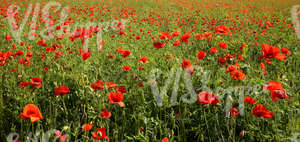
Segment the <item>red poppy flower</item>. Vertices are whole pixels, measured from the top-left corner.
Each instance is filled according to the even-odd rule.
[[[122,101],[124,97],[122,93],[120,92],[115,93],[115,91],[114,93],[113,91],[109,93],[108,97],[109,99],[109,103],[112,104],[118,104],[121,106],[119,107],[124,107],[125,105]]]
[[[92,123],[88,124],[89,123],[85,124],[82,126],[82,131],[84,132],[88,131],[92,129],[93,125]]]
[[[42,51],[40,54],[42,60],[45,58],[46,54],[45,55]]]
[[[121,68],[125,71],[130,71],[131,69],[129,66],[125,65]]]
[[[181,41],[177,40],[173,43],[173,47],[174,45],[175,47],[180,45],[180,42]]]
[[[123,86],[121,86],[117,88],[117,91],[123,93],[121,94],[126,93],[126,88]]]
[[[181,36],[180,41],[187,43],[189,42],[189,37],[190,39],[191,33],[189,32],[187,33],[185,33],[185,34]]]
[[[259,57],[259,59],[266,58],[275,58],[280,60],[284,60],[287,59],[285,55],[280,53],[280,49],[273,46],[271,46],[267,44],[262,44],[262,51],[263,55]]]
[[[153,45],[155,48],[159,49],[164,47],[165,45],[165,43],[158,42],[154,42]]]
[[[12,46],[11,44],[12,49],[16,49],[17,45],[13,44]]]
[[[148,58],[147,57],[143,57],[140,59],[138,59],[138,62],[141,62],[143,64],[147,62],[148,60]]]
[[[108,53],[108,58],[111,59],[115,58],[114,57],[113,55],[109,54]]]
[[[81,56],[83,60],[85,60],[89,58],[90,56],[90,52],[85,52],[84,54],[83,52]]]
[[[104,83],[102,81],[98,80],[97,81],[93,83],[93,81],[91,84],[91,88],[95,91],[99,90],[103,90],[104,88]]]
[[[207,38],[208,38],[209,41],[212,41],[212,33],[208,32],[205,32],[201,35],[203,36]],[[204,40],[206,40],[205,38]]]
[[[166,40],[174,38],[167,32],[162,32],[161,36],[160,34],[159,36],[161,40]]]
[[[235,58],[236,55],[234,54],[225,54],[226,59],[231,60],[229,59]]]
[[[49,71],[49,67],[45,66],[47,67],[43,67],[45,68],[41,71],[43,72],[45,72]]]
[[[198,95],[198,97],[197,102],[201,104],[208,104],[208,103],[213,106],[214,106],[221,101],[218,100],[218,96],[212,93],[210,93],[206,91],[203,92],[200,92]]]
[[[18,71],[17,68],[13,68],[9,70],[12,72],[17,72]]]
[[[273,27],[273,24],[270,23],[272,22],[266,21],[265,24],[270,27]]]
[[[67,137],[68,139],[67,135],[63,135],[59,137],[59,141],[62,142],[67,141]]]
[[[59,87],[55,89],[55,96],[62,95],[64,95],[70,92],[69,88],[66,86],[59,86]]]
[[[122,53],[124,50],[120,48],[117,48],[116,51],[120,53]]]
[[[196,32],[195,37],[197,40],[201,40],[200,39],[204,40],[203,36],[201,34],[197,33]]]
[[[63,55],[63,52],[61,51],[59,51],[55,53],[54,59],[56,60],[60,58],[60,55]]]
[[[12,39],[12,38],[8,33],[5,38],[6,38],[7,41],[11,41]]]
[[[182,66],[181,64],[182,68],[190,68],[191,66],[190,61],[188,60],[182,60]]]
[[[31,79],[30,82],[31,86],[34,87],[41,88],[42,86],[42,80],[39,78],[37,77],[35,77]]]
[[[203,51],[199,50],[198,53],[198,58],[199,60],[203,60],[206,55],[207,54]]]
[[[255,100],[251,97],[250,96],[246,96],[244,99],[244,103],[245,102],[249,104],[253,104],[257,101]]]
[[[23,88],[29,85],[30,83],[29,82],[21,81],[20,84],[20,88]]]
[[[223,49],[227,49],[228,47],[227,43],[223,41],[224,42],[221,42],[217,45]]]
[[[234,80],[235,79],[240,80],[244,80],[246,77],[242,70],[239,70],[232,72],[232,74],[231,74]]]
[[[79,51],[79,55],[81,55],[85,52],[89,52],[85,49],[79,48],[78,51]]]
[[[131,53],[129,50],[124,50],[121,52],[122,56],[121,54],[122,58],[124,58],[128,57]]]
[[[105,138],[105,140],[106,138],[108,142],[109,140],[109,139],[106,135],[105,128],[98,128],[97,131],[93,132],[92,133],[93,138],[96,140],[101,140]]]
[[[265,67],[264,63],[260,63],[260,68],[263,70],[265,70]]]
[[[167,137],[163,138],[161,142],[168,142],[169,141]]]
[[[16,48],[16,44],[12,44],[12,49],[15,49]]]
[[[139,127],[140,130],[144,130],[144,127],[142,126]]]
[[[110,118],[111,116],[111,112],[107,111],[109,110],[103,109],[102,109],[101,113],[101,117],[104,118]]]
[[[288,49],[284,48],[281,48],[281,52],[287,55],[290,55],[291,53]]]
[[[226,57],[223,58],[219,57],[218,60],[221,65],[225,65],[226,61]]]
[[[105,85],[106,85],[106,88],[116,88],[116,84],[113,82],[108,81]]]
[[[47,47],[44,49],[48,52],[51,52],[57,50],[53,47]]]
[[[238,116],[239,114],[238,110],[234,107],[229,108],[231,109],[231,116],[234,117]]]
[[[139,39],[141,39],[141,37],[142,36],[138,35],[136,37],[137,41]]]
[[[46,46],[47,44],[44,42],[47,40],[43,39],[38,41],[37,40],[37,44],[42,46]]]
[[[219,25],[221,26],[217,26],[215,32],[216,33],[225,33],[229,32],[229,28],[225,25]]]
[[[273,112],[270,112],[266,107],[261,104],[257,104],[252,110],[252,114],[258,117],[271,118],[273,116]]]
[[[202,34],[196,33],[195,36],[196,39],[198,40],[202,39],[200,40],[207,40],[207,38],[210,42],[212,39],[212,34],[209,32],[205,32]],[[206,37],[206,38],[205,39],[205,37]]]
[[[125,36],[126,34],[124,31],[120,30],[119,33],[121,36]]]
[[[237,71],[237,66],[233,65],[231,65],[227,66],[226,74],[227,73],[231,73]]]
[[[21,51],[19,50],[16,52],[15,53],[16,56],[21,56],[25,54]]]
[[[7,60],[8,58],[6,53],[2,53],[0,50],[0,66],[5,66],[3,65],[7,64]]]
[[[42,119],[44,117],[41,114],[41,113],[39,109],[36,105],[32,104],[27,104],[24,108],[22,113],[20,113],[21,119],[24,119],[29,118],[31,121],[33,123],[37,121]]]
[[[277,101],[279,99],[288,99],[288,97],[285,91],[282,87],[281,83],[276,81],[269,81],[267,86],[266,84],[264,87],[265,90],[269,90],[271,93],[271,97],[273,101]]]
[[[180,32],[179,31],[176,31],[172,32],[171,36],[172,34],[172,38],[173,37],[181,35],[180,34]]]
[[[241,52],[244,52],[245,44],[243,44],[239,47]]]
[[[218,52],[218,49],[215,47],[211,47],[210,50],[210,56],[212,53],[215,54]]]
[[[143,82],[140,82],[139,85],[139,87],[143,87]]]
[[[266,64],[270,65],[271,63],[272,65],[272,61],[271,61],[267,59],[265,60]]]
[[[25,58],[22,58],[18,60],[18,63],[23,64],[25,63]]]

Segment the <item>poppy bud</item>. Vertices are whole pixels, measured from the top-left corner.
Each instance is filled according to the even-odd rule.
[[[240,138],[243,138],[245,134],[245,131],[243,129],[240,133]]]

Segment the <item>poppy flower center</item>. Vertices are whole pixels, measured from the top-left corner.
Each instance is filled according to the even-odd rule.
[[[32,111],[29,111],[28,110],[27,115],[31,115],[35,114],[35,112],[31,110]]]
[[[112,98],[114,102],[119,102],[119,98],[116,96]]]
[[[274,90],[274,93],[280,98],[285,98],[285,91],[281,90]]]

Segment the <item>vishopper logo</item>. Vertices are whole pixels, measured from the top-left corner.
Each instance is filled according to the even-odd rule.
[[[73,29],[70,28],[70,20],[67,21],[68,13],[70,13],[70,9],[67,5],[61,9],[62,5],[57,2],[49,2],[42,8],[44,9],[40,10],[40,4],[36,3],[33,11],[33,5],[29,4],[21,24],[19,24],[15,18],[16,14],[20,11],[20,7],[16,5],[10,5],[7,11],[7,16],[6,18],[11,29],[11,33],[14,40],[20,43],[21,41],[22,34],[25,28],[25,25],[28,20],[31,12],[33,14],[32,19],[30,23],[30,31],[28,37],[29,40],[34,40],[37,35],[36,31],[37,29],[37,19],[40,12],[41,12],[41,17],[42,21],[45,25],[45,28],[41,29],[39,34],[42,39],[47,40],[53,39],[55,37],[63,37],[64,33],[71,37],[78,37],[82,38],[82,43],[84,47],[86,53],[88,48],[89,39],[93,33],[96,33],[96,43],[99,51],[102,51],[103,42],[102,37],[103,33],[109,30],[120,30],[125,28],[125,24],[128,20],[121,19],[120,21],[116,20],[109,22],[103,22],[99,23],[89,22],[86,24],[76,24],[75,22]],[[53,11],[57,13],[61,8],[60,15],[60,19],[58,24],[54,24],[54,20],[50,19],[50,15],[49,12],[53,7],[57,8]]]
[[[68,134],[63,134],[65,130],[69,129],[68,126],[65,126],[62,131],[54,129],[51,129],[45,132],[45,133],[40,131],[34,132],[36,133],[31,132],[28,134],[25,140],[27,141],[25,142],[50,142],[58,140],[62,142],[68,142],[70,139]],[[15,133],[10,133],[7,137],[7,142],[20,142],[20,136],[19,134],[14,132]]]
[[[233,101],[232,96],[238,96],[238,101],[239,115],[244,116],[244,98],[246,93],[248,96],[262,94],[267,92],[263,87],[263,85],[256,84],[252,86],[250,85],[239,88],[235,86],[233,87],[224,88],[220,86],[216,87],[214,90],[209,88],[209,83],[210,79],[213,74],[209,71],[204,71],[201,67],[197,66],[193,69],[188,69],[184,70],[179,66],[176,71],[175,67],[171,69],[167,78],[164,83],[165,86],[159,87],[157,81],[162,75],[162,71],[158,69],[153,69],[149,75],[149,79],[146,84],[150,85],[154,99],[155,99],[157,106],[161,107],[162,106],[167,104],[172,106],[174,105],[178,105],[178,91],[182,73],[184,73],[183,78],[184,84],[183,86],[187,89],[187,93],[181,96],[181,100],[185,103],[192,104],[196,102],[198,98],[198,94],[196,92],[206,91],[218,95],[218,99],[225,104],[224,110],[227,117],[230,117],[231,108]],[[201,87],[195,90],[192,81],[194,77],[201,78]],[[167,97],[167,93],[170,85],[173,82],[172,92],[170,98],[170,104],[168,104]]]
[[[299,18],[300,14],[300,5],[296,5],[292,7],[291,12],[292,22],[294,26],[296,34],[297,35],[299,40],[300,40],[300,24],[299,20],[300,20]]]

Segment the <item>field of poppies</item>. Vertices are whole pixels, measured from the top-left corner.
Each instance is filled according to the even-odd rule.
[[[97,0],[86,0],[82,1],[68,0],[49,1],[45,0],[2,0],[0,4],[0,87],[0,141],[14,142],[49,141],[68,141],[72,142],[109,141],[117,142],[126,141],[158,142],[235,141],[300,141],[300,2],[296,0]]]

